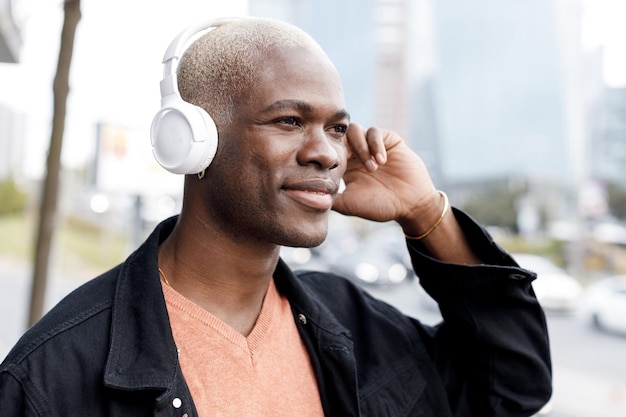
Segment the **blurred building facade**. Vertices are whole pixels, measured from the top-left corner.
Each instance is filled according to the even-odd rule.
[[[375,63],[377,59],[375,37],[376,16],[374,11],[379,0],[346,0],[342,1],[324,0],[249,0],[248,4],[250,15],[274,18],[290,22],[308,32],[322,46],[337,68],[341,76],[346,98],[346,103],[353,120],[357,120],[365,125],[372,124],[374,117],[375,91],[373,87],[376,74]]]
[[[381,126],[391,126],[403,137],[409,137],[408,124],[408,62],[409,58],[408,49],[410,42],[409,26],[411,25],[409,0],[378,0],[374,10],[375,22],[374,30],[375,58],[374,97],[374,124]]]
[[[8,106],[0,105],[0,181],[12,176],[17,169],[22,158],[21,154],[23,149],[22,142],[24,123],[24,117]],[[19,62],[19,53],[22,41],[19,28],[14,19],[11,4],[12,0],[0,0],[0,63],[8,63],[13,64]]]
[[[607,183],[613,183],[626,188],[626,130],[626,88],[611,88],[607,87],[599,98],[590,119],[590,145],[592,177]]]
[[[24,148],[22,139],[25,127],[25,116],[6,106],[0,104],[0,181],[13,177],[21,172]]]
[[[590,136],[600,128],[589,113],[589,84],[598,86],[599,74],[588,70],[581,44],[583,10],[581,0],[477,0],[467,3],[450,0],[376,0],[333,2],[329,0],[250,0],[250,14],[285,19],[305,29],[325,48],[337,66],[344,82],[348,108],[359,123],[381,125],[399,131],[426,162],[436,182],[456,194],[456,202],[493,182],[506,183],[522,193],[524,210],[547,211],[549,217],[576,217],[578,186],[601,168],[608,170],[605,158],[619,159],[612,149],[624,141],[605,139],[590,159]],[[616,117],[612,122],[614,138],[620,128]],[[619,101],[617,91],[614,98],[606,97],[611,102]],[[608,114],[603,129],[608,129]]]
[[[19,28],[15,21],[12,10],[12,0],[0,0],[0,62],[15,63],[19,61],[19,52],[22,42]]]
[[[582,84],[582,52],[580,47],[582,10],[578,0],[519,0],[504,2],[493,0],[477,0],[470,3],[461,3],[449,0],[432,1],[437,55],[437,68],[433,75],[433,92],[436,111],[438,154],[443,182],[457,192],[458,201],[477,192],[477,188],[498,181],[509,185],[512,192],[520,195],[518,209],[522,218],[547,219],[576,216],[577,186],[587,175],[584,149],[586,145],[585,100]],[[536,219],[528,232],[541,226]]]
[[[602,86],[597,56],[583,57],[580,41],[582,12],[580,0],[475,0],[468,4],[448,0],[248,0],[248,10],[251,15],[272,17],[292,22],[307,31],[321,44],[335,64],[342,78],[348,108],[354,120],[366,126],[377,125],[397,130],[426,162],[437,185],[453,194],[457,205],[493,183],[504,184],[523,194],[519,204],[526,214],[546,209],[551,217],[576,216],[579,184],[590,177],[626,182],[620,173],[626,162],[626,141],[624,137],[624,90],[607,90]],[[17,159],[25,120],[8,108],[0,108],[0,166],[10,168]],[[11,0],[0,0],[0,60],[14,61],[20,58],[13,45],[20,35],[11,16]],[[587,108],[590,96],[593,105]],[[9,168],[0,170],[3,176]]]

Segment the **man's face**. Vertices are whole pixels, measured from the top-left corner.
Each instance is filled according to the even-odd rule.
[[[239,239],[250,239],[288,246],[314,246],[320,244],[326,236],[328,215],[346,165],[347,152],[345,138],[349,117],[344,108],[344,99],[339,77],[325,56],[316,51],[291,48],[267,53],[258,61],[258,82],[237,97],[231,123],[219,127],[220,135],[217,155],[207,172],[207,188],[208,214],[223,230]]]

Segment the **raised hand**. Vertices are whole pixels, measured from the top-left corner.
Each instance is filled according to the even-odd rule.
[[[422,214],[426,215],[433,203],[437,212],[440,202],[440,198],[422,160],[413,150],[409,148],[400,136],[394,132],[375,128],[365,129],[353,122],[348,129],[347,139],[350,152],[346,171],[343,177],[346,187],[343,193],[337,196],[333,209],[342,214],[356,216],[375,221],[386,221],[395,220],[402,224],[409,218],[414,219]]]
[[[343,193],[337,196],[332,209],[341,213],[381,222],[394,220],[398,222],[407,236],[419,237],[424,248],[434,257],[446,262],[465,264],[477,264],[481,262],[467,242],[463,233],[445,201],[435,187],[421,158],[394,132],[373,128],[366,130],[355,124],[351,124],[348,131],[348,143],[350,151],[346,171],[343,177],[346,187]]]

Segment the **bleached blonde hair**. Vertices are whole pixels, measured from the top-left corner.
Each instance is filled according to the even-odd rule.
[[[258,18],[243,18],[211,30],[193,43],[184,53],[177,70],[178,84],[181,96],[186,101],[203,108],[213,117],[219,128],[220,124],[231,122],[235,101],[243,96],[253,85],[263,54],[276,48],[313,48],[323,52],[320,46],[305,32],[290,24],[272,19]]]

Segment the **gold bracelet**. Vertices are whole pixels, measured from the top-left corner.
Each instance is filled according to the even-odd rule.
[[[441,214],[437,221],[430,227],[427,231],[420,235],[415,237],[411,236],[405,234],[405,237],[412,240],[421,240],[425,238],[433,232],[442,222],[447,212],[450,207],[448,197],[446,193],[438,189],[438,192],[442,197],[444,201],[444,206]]]

